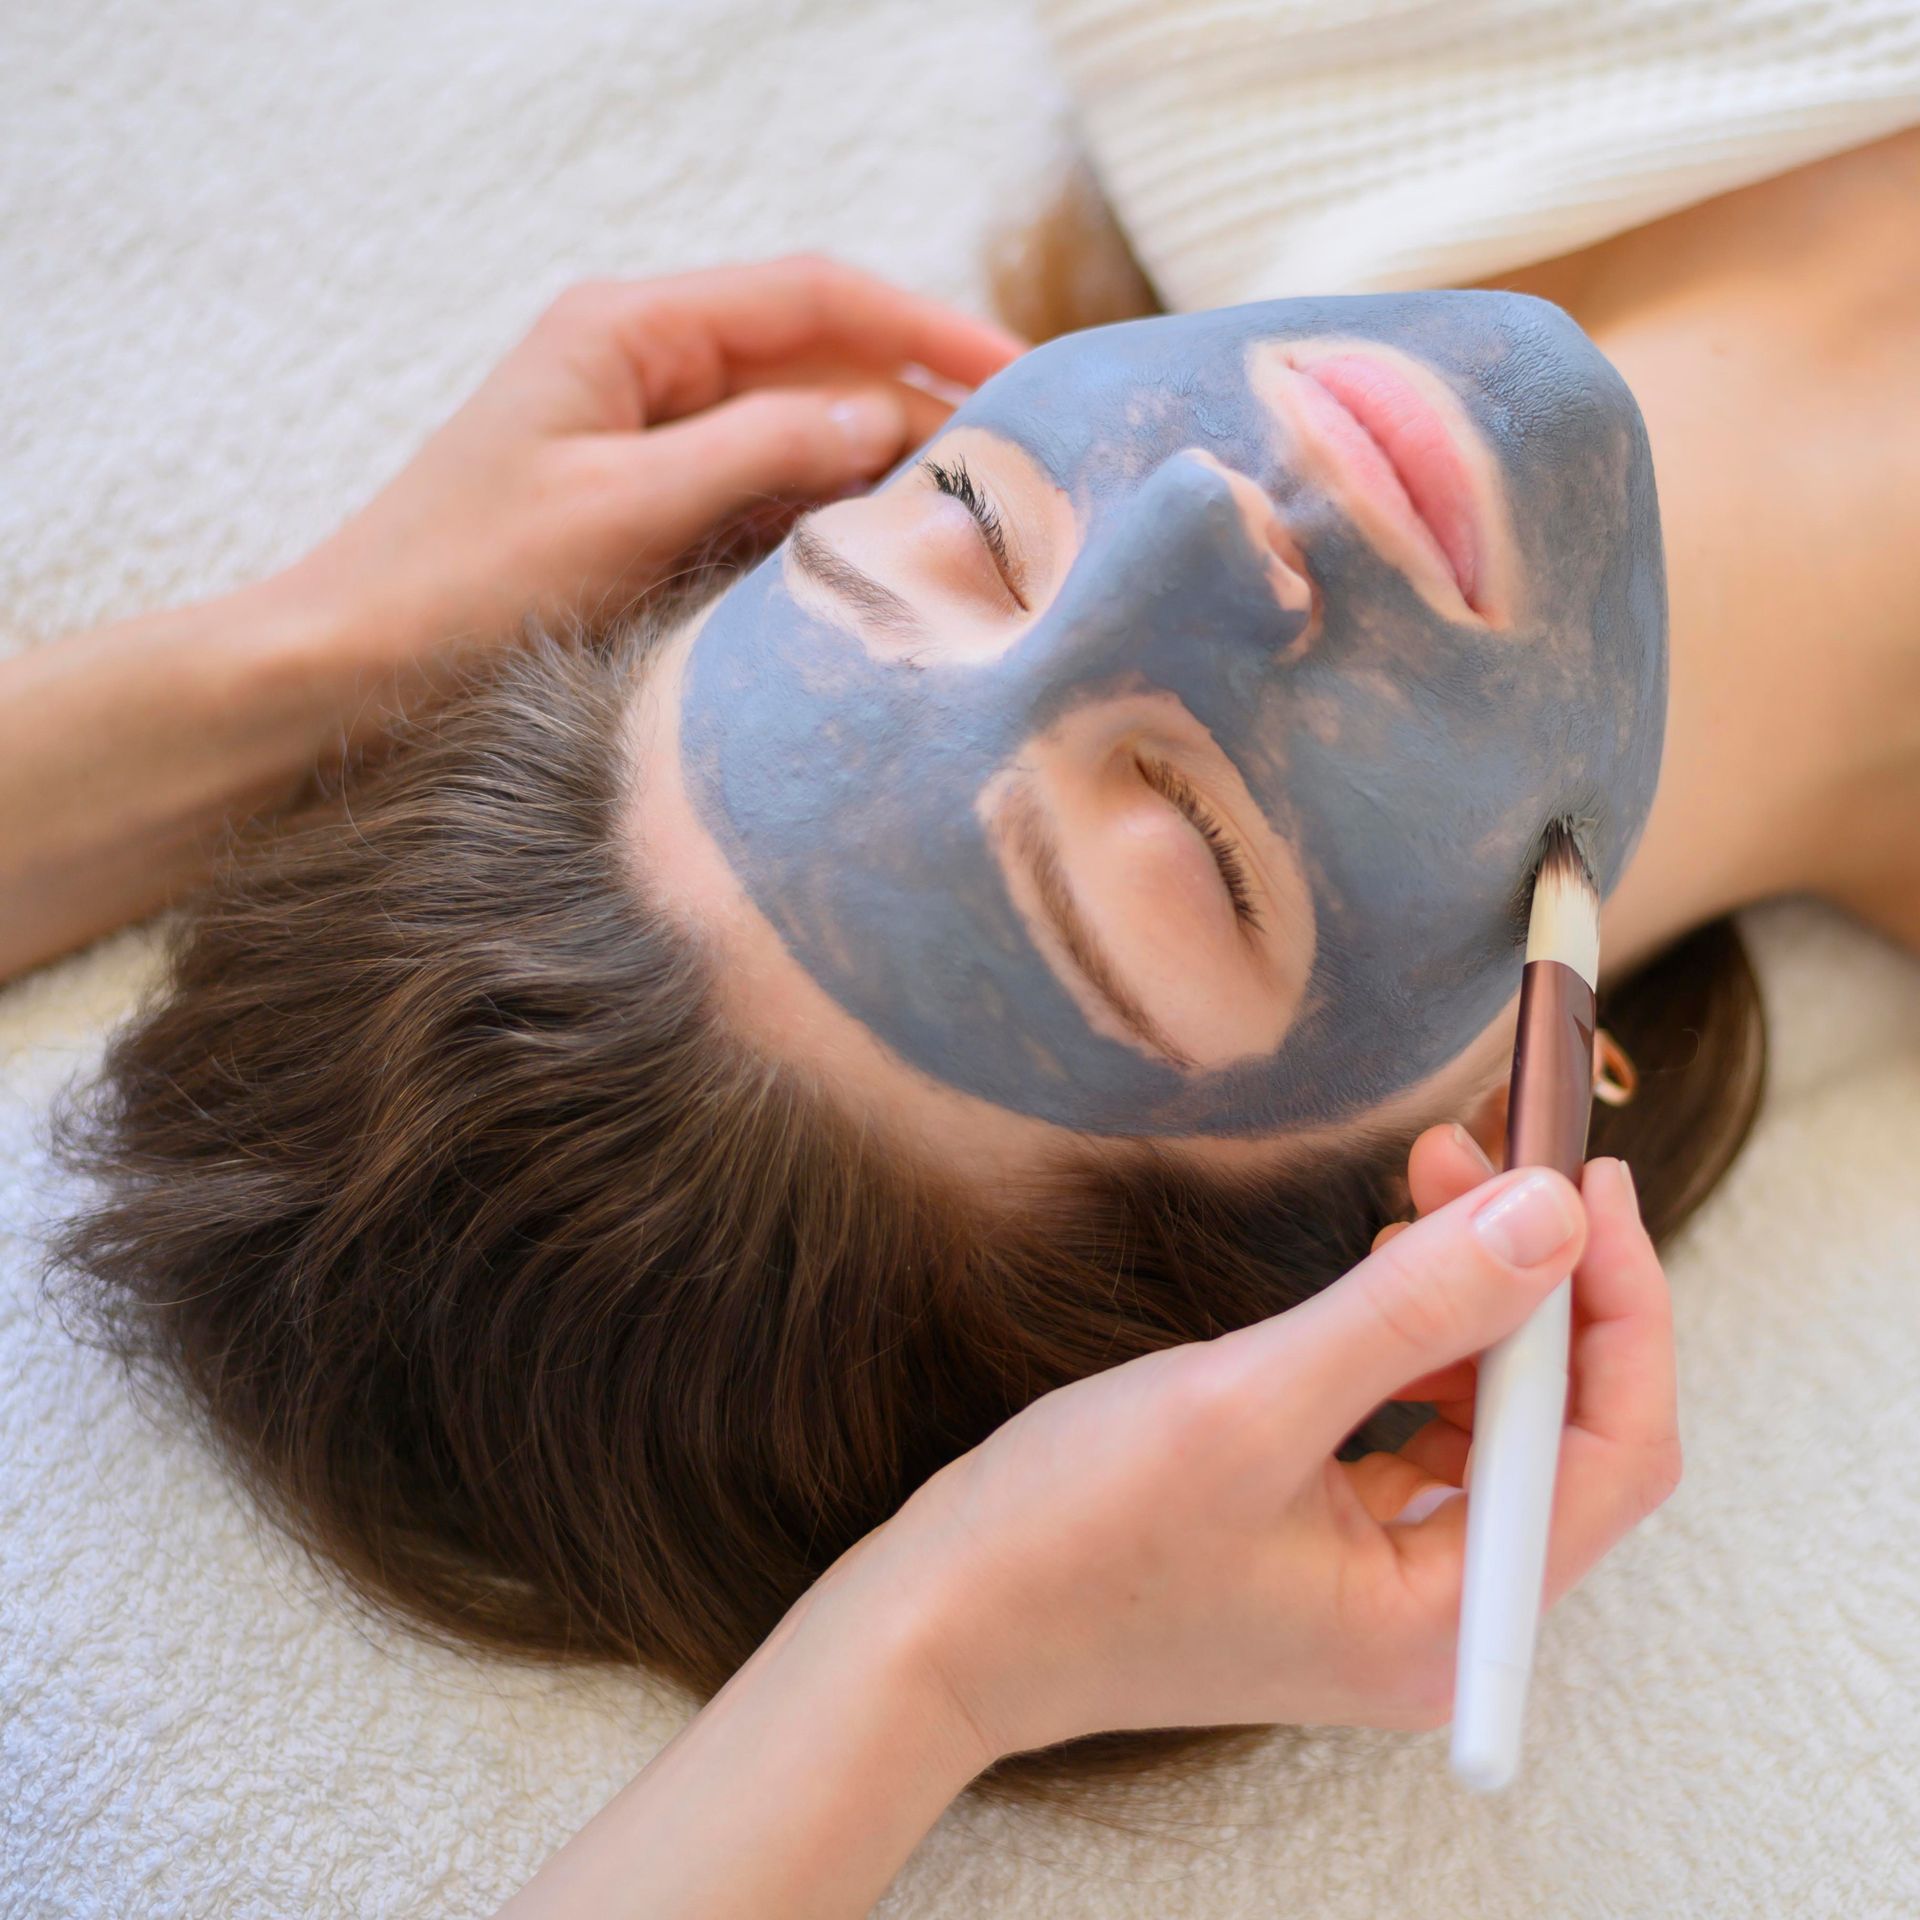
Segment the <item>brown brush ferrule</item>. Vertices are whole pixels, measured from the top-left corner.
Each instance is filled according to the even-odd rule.
[[[1541,959],[1524,967],[1510,1087],[1506,1147],[1506,1166],[1544,1166],[1558,1171],[1577,1183],[1584,1160],[1591,1111],[1596,994],[1578,972],[1558,960]]]

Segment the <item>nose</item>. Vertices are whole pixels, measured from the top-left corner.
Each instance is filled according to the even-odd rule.
[[[1206,669],[1243,682],[1248,696],[1278,664],[1292,658],[1315,613],[1312,588],[1286,525],[1258,484],[1196,449],[1170,455],[1121,502],[1092,509],[1083,546],[1054,602],[1020,646],[1021,668],[1033,676],[1035,696],[1067,698],[1094,683],[1124,679],[1174,691]]]

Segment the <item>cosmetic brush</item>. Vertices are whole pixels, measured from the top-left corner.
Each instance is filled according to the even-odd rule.
[[[1505,1787],[1517,1769],[1525,1707],[1541,1608],[1547,1544],[1567,1393],[1571,1297],[1571,1278],[1563,1280],[1520,1328],[1481,1355],[1477,1375],[1464,1576],[1450,1759],[1457,1778],[1483,1792]],[[1505,1165],[1550,1167],[1579,1184],[1590,1118],[1599,944],[1599,898],[1592,871],[1569,822],[1549,825],[1533,888],[1509,1093]]]

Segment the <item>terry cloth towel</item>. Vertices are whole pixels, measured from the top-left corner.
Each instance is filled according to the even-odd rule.
[[[1582,246],[1684,206],[1920,121],[1920,8],[1911,0],[1168,0],[1039,0],[1102,183],[1146,269],[1169,304],[1187,310],[1267,297],[1457,285]]]
[[[1063,107],[1022,0],[637,0],[475,8],[369,0],[177,0],[163,8],[9,0],[0,41],[0,324],[9,381],[0,442],[0,645],[57,644],[61,631],[230,585],[289,559],[366,497],[569,279],[820,246],[944,295],[978,301],[983,238],[1053,195]],[[1747,917],[1775,1029],[1777,1071],[1755,1141],[1672,1257],[1689,1472],[1678,1494],[1544,1624],[1524,1780],[1502,1799],[1468,1798],[1446,1776],[1444,1739],[1334,1731],[1277,1736],[1249,1761],[1178,1786],[1135,1830],[957,1804],[924,1842],[878,1910],[881,1920],[1875,1920],[1920,1913],[1920,1479],[1909,1462],[1920,1354],[1920,965],[1836,917],[1785,905]],[[0,1918],[19,1920],[467,1920],[488,1914],[670,1738],[693,1704],[639,1674],[556,1675],[442,1652],[352,1616],[268,1535],[186,1425],[141,1414],[110,1367],[66,1338],[35,1301],[41,1222],[77,1200],[41,1148],[47,1104],[152,978],[152,935],[138,929],[0,991]]]

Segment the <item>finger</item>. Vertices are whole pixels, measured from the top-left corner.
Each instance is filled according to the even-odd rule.
[[[1678,1483],[1680,1464],[1676,1372],[1670,1298],[1658,1256],[1643,1225],[1621,1162],[1599,1159],[1586,1167],[1582,1183],[1590,1220],[1590,1243],[1574,1275],[1575,1330],[1571,1349],[1568,1423],[1561,1450],[1546,1581],[1550,1600],[1576,1582],[1624,1533],[1661,1503]]]
[[[1435,1211],[1494,1176],[1493,1163],[1463,1126],[1453,1123],[1427,1128],[1415,1141],[1409,1155],[1408,1184],[1417,1215]]]
[[[764,373],[739,378],[732,386],[734,395],[765,388],[809,388],[850,390],[881,383],[897,394],[907,411],[911,433],[919,439],[930,439],[948,423],[957,404],[950,391],[935,392],[903,371],[897,378],[876,380],[875,371],[840,360],[819,359],[802,362],[790,362],[766,369]]]
[[[1372,1519],[1383,1525],[1416,1526],[1463,1492],[1458,1472],[1445,1467],[1438,1471],[1429,1470],[1403,1450],[1396,1453],[1375,1453],[1339,1466],[1360,1503]]]
[[[1665,1443],[1677,1422],[1677,1385],[1670,1296],[1659,1257],[1639,1215],[1637,1199],[1623,1161],[1605,1158],[1587,1164],[1581,1186],[1590,1221],[1588,1246],[1574,1273],[1574,1335],[1570,1357],[1569,1424],[1615,1442],[1638,1445]]]
[[[1331,1452],[1360,1421],[1405,1383],[1478,1352],[1519,1325],[1572,1266],[1584,1241],[1585,1223],[1578,1195],[1562,1175],[1523,1168],[1463,1196],[1390,1239],[1339,1281],[1289,1312],[1222,1337],[1219,1346],[1239,1341],[1244,1361],[1266,1379],[1274,1406],[1286,1409],[1293,1443]]]
[[[885,466],[876,474],[858,473],[844,483],[819,494],[796,496],[768,496],[741,510],[734,523],[751,532],[762,551],[784,539],[798,518],[815,506],[863,492],[886,474]],[[904,380],[892,383],[891,390],[904,408],[907,424],[905,443],[907,448],[923,447],[938,436],[952,416],[952,404]]]
[[[907,418],[907,444],[909,448],[922,445],[943,430],[954,413],[953,404],[947,399],[929,392],[909,382],[903,380],[895,383],[893,390],[901,399]]]
[[[1477,1382],[1477,1365],[1475,1360],[1469,1359],[1426,1374],[1396,1390],[1391,1398],[1396,1401],[1426,1402],[1436,1404],[1443,1402],[1464,1402],[1470,1406]]]
[[[1424,1471],[1401,1452],[1375,1452],[1341,1466],[1363,1507],[1373,1519],[1384,1524],[1397,1518],[1413,1499],[1434,1485],[1437,1477]]]
[[[1493,1165],[1472,1135],[1455,1122],[1427,1128],[1415,1141],[1409,1155],[1408,1186],[1417,1214],[1423,1216],[1451,1202],[1493,1176]],[[1399,1401],[1452,1399],[1471,1396],[1474,1384],[1474,1364],[1468,1360],[1404,1385],[1390,1397]],[[1371,1245],[1376,1250],[1412,1223],[1398,1220],[1380,1228]]]
[[[978,385],[1023,351],[1023,343],[1005,330],[831,260],[801,256],[769,263],[718,268],[661,279],[599,282],[568,292],[556,306],[556,327],[572,327],[617,346],[640,383],[645,421],[669,420],[717,403],[744,377],[775,363],[830,353],[860,367],[890,372],[912,363],[967,387]]]
[[[680,552],[747,509],[770,500],[822,499],[883,474],[917,440],[909,406],[896,387],[872,386],[855,389],[763,389],[733,398],[695,417],[639,436],[623,436],[631,462],[635,504],[644,505],[650,546]]]
[[[1451,1122],[1429,1128],[1416,1139],[1409,1153],[1408,1186],[1417,1216],[1431,1213],[1492,1176],[1495,1168],[1465,1128]],[[1412,1222],[1396,1221],[1383,1226],[1375,1235],[1371,1246],[1376,1249]]]
[[[1407,1383],[1390,1397],[1395,1400],[1439,1403],[1462,1402],[1470,1409],[1477,1381],[1477,1361],[1469,1359]],[[1450,1161],[1455,1179],[1466,1170],[1470,1156],[1483,1162],[1484,1156],[1470,1135],[1465,1136],[1465,1150],[1456,1156],[1455,1145],[1445,1138],[1451,1129],[1436,1126],[1415,1142],[1410,1170],[1410,1183],[1417,1184],[1422,1170],[1417,1163],[1424,1147],[1428,1149],[1425,1177],[1444,1182]],[[1396,1222],[1382,1229],[1374,1244],[1403,1230],[1410,1223]],[[1583,1174],[1583,1191],[1585,1179],[1601,1177],[1594,1171],[1605,1163],[1591,1162]],[[1443,1204],[1454,1196],[1448,1195],[1432,1204]],[[1590,1228],[1593,1216],[1589,1207]]]
[[[1472,1435],[1446,1416],[1437,1416],[1416,1431],[1399,1449],[1401,1456],[1426,1476],[1456,1485],[1463,1484]]]

